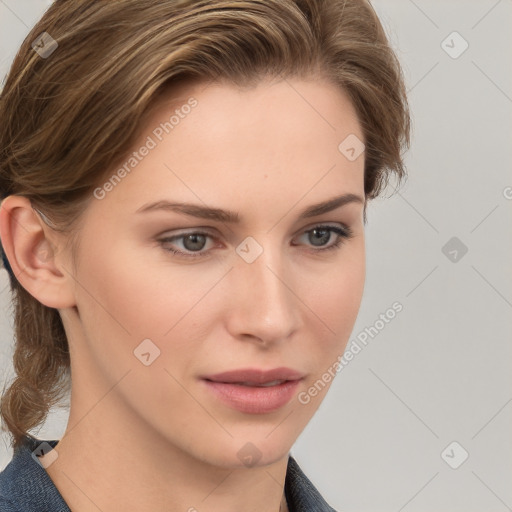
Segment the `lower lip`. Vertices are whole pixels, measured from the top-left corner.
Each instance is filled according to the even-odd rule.
[[[229,406],[245,413],[256,414],[270,413],[282,407],[290,401],[296,392],[300,380],[286,381],[278,385],[265,387],[247,386],[231,383],[226,383],[203,380],[206,384],[209,390],[213,392],[219,399]]]

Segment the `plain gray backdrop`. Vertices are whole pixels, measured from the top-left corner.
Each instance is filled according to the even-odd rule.
[[[512,0],[375,0],[373,4],[404,67],[413,119],[413,141],[406,158],[409,177],[397,193],[391,184],[384,196],[370,203],[367,228],[367,277],[361,310],[349,343],[368,334],[367,342],[337,376],[324,402],[290,452],[333,508],[347,512],[481,512],[500,512],[512,509],[512,223],[512,30]],[[4,77],[22,40],[51,2],[40,0],[0,0],[0,79]],[[13,334],[7,271],[0,269],[0,359],[2,384],[12,379]],[[67,410],[55,409],[44,426],[32,432],[41,439],[60,439],[66,427]],[[13,457],[5,433],[0,436],[0,470]],[[404,309],[382,327],[379,318],[398,300]]]

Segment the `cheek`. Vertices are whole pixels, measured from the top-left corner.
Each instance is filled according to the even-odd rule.
[[[122,244],[116,243],[117,250],[112,247],[101,256],[90,253],[80,266],[78,280],[85,285],[80,291],[77,303],[88,348],[93,354],[97,364],[117,368],[116,373],[131,368],[135,369],[142,365],[133,352],[140,346],[150,346],[159,357],[150,366],[175,367],[179,365],[188,367],[192,347],[202,324],[207,324],[210,316],[204,306],[215,292],[208,292],[225,272],[224,268],[202,273],[199,280],[197,266],[160,265],[143,265],[138,251],[132,248],[119,249]],[[158,348],[148,344],[140,345],[147,338]]]
[[[316,411],[337,374],[337,365],[343,354],[352,331],[358,314],[364,289],[365,275],[365,263],[364,244],[357,244],[346,258],[340,258],[340,264],[329,268],[316,283],[310,282],[309,287],[304,289],[305,302],[310,310],[308,333],[301,351],[307,355],[308,367],[310,375],[297,397],[297,402],[300,406],[299,410],[303,411],[304,417],[309,419]]]
[[[359,309],[364,288],[366,267],[365,260],[364,239],[359,239],[352,242],[350,246],[341,249],[340,258],[334,263],[326,265],[324,269],[314,276],[310,275],[307,281],[303,283],[303,296],[305,301],[318,316],[333,330],[340,334],[336,328],[354,323]]]
[[[355,324],[360,307],[364,289],[366,268],[365,261],[364,240],[362,239],[352,245],[339,259],[338,263],[326,267],[325,271],[303,283],[301,297],[310,310],[310,330],[314,329],[315,337],[320,337],[323,350],[318,353],[324,366],[343,352]]]
[[[141,336],[148,338],[150,334],[161,337],[179,321],[201,298],[208,290],[209,281],[204,279],[197,280],[192,267],[181,268],[176,265],[151,264],[144,260],[145,252],[129,246],[123,249],[116,242],[117,249],[111,247],[101,255],[89,256],[82,266],[78,279],[87,285],[81,294],[81,307],[90,309],[125,337],[129,336],[135,339]]]

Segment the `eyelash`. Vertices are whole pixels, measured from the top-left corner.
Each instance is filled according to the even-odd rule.
[[[314,253],[321,253],[332,250],[339,249],[345,242],[353,237],[353,232],[347,225],[343,228],[323,225],[318,225],[302,233],[302,235],[312,232],[315,230],[327,230],[335,233],[339,236],[332,245],[313,250]],[[211,234],[203,231],[191,231],[179,235],[158,240],[162,246],[165,243],[184,238],[191,235],[201,235],[211,237],[213,238]],[[205,257],[209,251],[190,253],[186,253],[182,251],[170,248],[164,248],[165,251],[170,252],[177,256],[188,258],[198,258]]]

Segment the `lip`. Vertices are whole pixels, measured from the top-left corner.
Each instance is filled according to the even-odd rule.
[[[269,370],[254,369],[250,368],[228,371],[209,376],[203,377],[202,380],[205,384],[207,389],[218,399],[230,407],[249,414],[263,414],[275,411],[287,404],[293,397],[300,382],[304,377],[303,373],[284,367],[281,367]],[[264,387],[260,385],[275,381],[284,381],[273,385]],[[255,385],[243,385],[244,382]]]
[[[276,380],[299,380],[304,376],[301,372],[285,367],[279,367],[274,369],[266,370],[250,368],[227,371],[213,375],[203,377],[204,379],[216,382],[230,383],[253,382],[257,384],[262,384]]]

